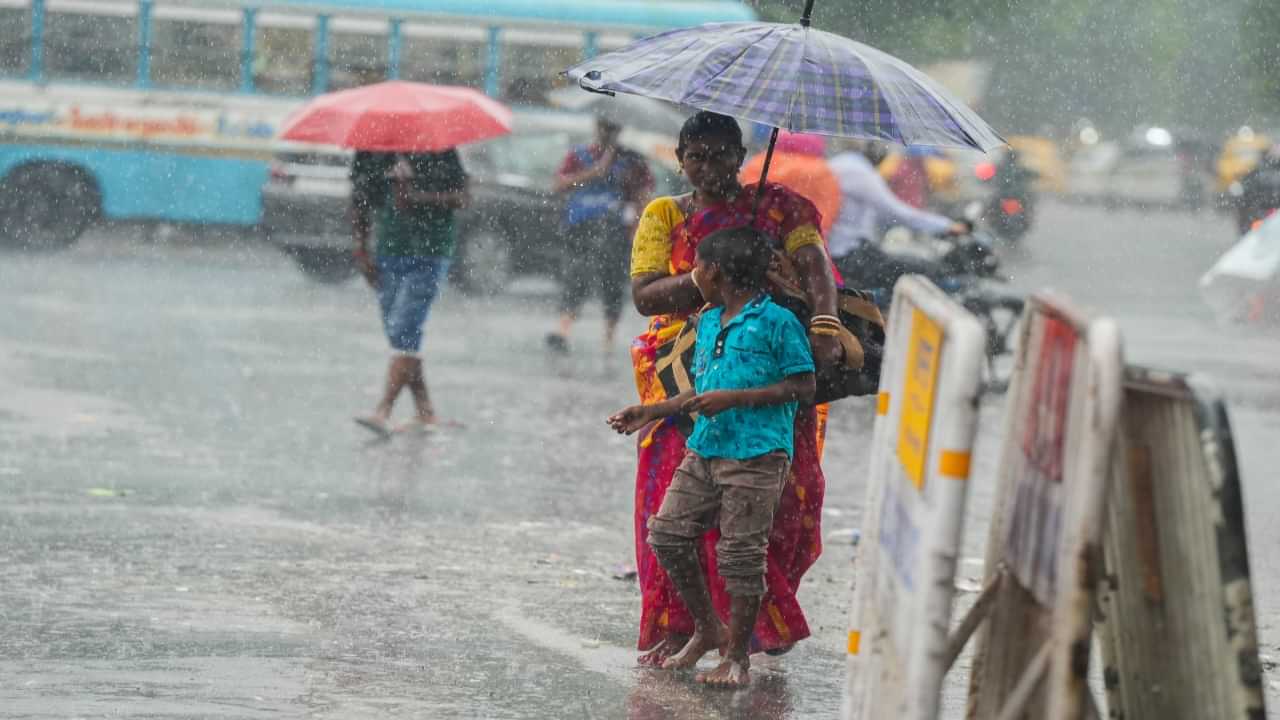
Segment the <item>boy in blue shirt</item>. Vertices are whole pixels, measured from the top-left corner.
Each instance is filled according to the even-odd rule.
[[[704,654],[719,648],[724,658],[714,671],[697,675],[697,682],[735,688],[749,683],[748,645],[765,589],[766,552],[774,514],[789,472],[798,403],[811,401],[815,390],[814,364],[806,331],[794,314],[773,302],[764,290],[772,253],[770,243],[759,231],[743,226],[712,233],[698,245],[693,281],[711,307],[699,316],[693,363],[694,389],[660,403],[629,407],[608,419],[616,431],[631,434],[654,420],[682,413],[697,415],[685,454],[657,514],[648,520],[649,543],[695,621],[695,632],[684,648],[662,664],[669,669],[693,668]],[[716,546],[718,569],[731,599],[730,622],[727,628],[716,615],[694,545],[717,522],[722,536]]]

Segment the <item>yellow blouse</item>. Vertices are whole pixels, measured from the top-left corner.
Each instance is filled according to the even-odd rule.
[[[672,251],[671,231],[686,219],[679,203],[674,197],[667,196],[655,199],[647,206],[638,224],[633,241],[631,260],[631,277],[651,274],[669,274]],[[784,240],[784,248],[788,255],[793,255],[804,247],[816,245],[822,248],[823,240],[817,227],[810,223],[796,227]]]

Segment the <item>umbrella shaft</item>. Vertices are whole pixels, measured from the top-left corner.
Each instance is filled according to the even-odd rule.
[[[763,197],[765,189],[765,185],[779,132],[779,128],[774,127],[771,133],[768,147],[766,153],[756,194],[753,204],[752,213],[752,219],[753,225],[758,216],[759,207]]]
[[[806,0],[800,21],[801,25],[806,27],[810,26],[813,7],[815,3],[815,0]]]

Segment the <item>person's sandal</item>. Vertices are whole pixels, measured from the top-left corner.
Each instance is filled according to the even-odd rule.
[[[390,438],[392,434],[387,422],[376,416],[360,416],[353,419],[355,423],[377,435],[379,438],[386,439]]]

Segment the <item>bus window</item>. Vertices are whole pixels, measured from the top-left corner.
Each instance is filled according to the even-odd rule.
[[[381,81],[386,78],[389,50],[388,23],[384,21],[339,18],[331,20],[328,52],[329,70],[329,90],[338,90]]]
[[[153,20],[151,74],[152,83],[159,87],[182,87],[213,90],[234,90],[240,83],[241,15],[233,11],[205,11],[158,7]]]
[[[403,28],[400,77],[406,80],[436,84],[461,85],[479,88],[483,86],[484,61],[487,44],[487,35],[482,27],[435,27],[407,22]]]
[[[29,8],[0,7],[0,76],[24,76],[29,70],[31,31],[31,12]]]
[[[503,32],[501,75],[503,82],[503,98],[509,102],[541,104],[545,102],[545,94],[554,86],[559,73],[582,58],[582,34],[574,32],[562,33],[538,33],[515,31]]]
[[[264,14],[258,17],[255,27],[255,55],[253,65],[255,86],[260,92],[301,96],[311,93],[314,59],[313,40],[315,23],[314,18],[303,16]]]
[[[137,4],[101,2],[92,6],[82,3],[60,10],[55,6],[48,8],[45,19],[45,54],[46,72],[51,79],[66,79],[117,84],[132,84],[137,78],[138,39]]]

